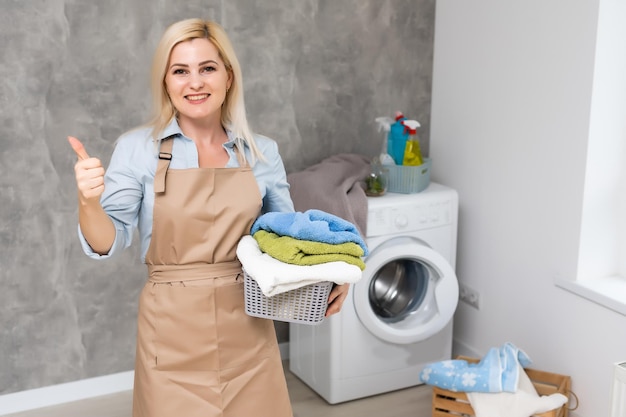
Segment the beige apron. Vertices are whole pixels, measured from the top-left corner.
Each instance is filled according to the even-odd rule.
[[[152,239],[146,257],[150,277],[140,295],[133,409],[133,417],[291,417],[292,413],[273,323],[269,320],[247,316],[244,311],[244,295],[241,265],[236,258],[236,247],[240,238],[247,233],[261,209],[261,197],[251,168],[207,168],[168,170],[173,140],[163,140],[154,182],[155,197]]]

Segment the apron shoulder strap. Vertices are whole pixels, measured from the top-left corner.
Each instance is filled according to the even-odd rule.
[[[161,193],[165,192],[165,180],[166,174],[170,164],[172,157],[173,140],[174,136],[169,136],[169,137],[162,139],[159,144],[159,149],[157,169],[155,174],[154,183],[154,193]]]

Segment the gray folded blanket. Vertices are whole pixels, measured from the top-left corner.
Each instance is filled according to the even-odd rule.
[[[356,154],[339,154],[330,157],[302,171],[291,173],[286,177],[290,185],[290,191],[295,210],[303,212],[309,209],[318,209],[342,218],[354,224],[360,231],[362,238],[366,236],[368,206],[367,199],[362,183],[370,173],[370,167],[369,158]]]

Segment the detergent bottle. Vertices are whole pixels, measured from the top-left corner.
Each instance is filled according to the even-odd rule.
[[[379,162],[383,165],[395,165],[395,161],[388,152],[388,137],[392,123],[395,121],[389,117],[379,117],[375,119],[378,126],[378,131],[383,133],[383,139],[381,151],[379,158]]]
[[[388,138],[388,152],[392,157],[396,165],[402,165],[406,144],[409,135],[405,127],[402,122],[407,119],[399,110],[395,115],[395,122],[390,127]]]
[[[419,122],[412,120],[403,120],[402,122],[406,128],[408,132],[408,138],[406,142],[403,156],[403,160],[402,165],[413,166],[423,165],[423,160],[419,140],[416,131],[420,126]]]

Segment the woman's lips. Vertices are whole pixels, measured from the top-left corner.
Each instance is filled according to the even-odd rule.
[[[205,101],[211,95],[207,94],[197,94],[193,95],[188,95],[184,97],[190,102],[193,103],[200,103]]]

